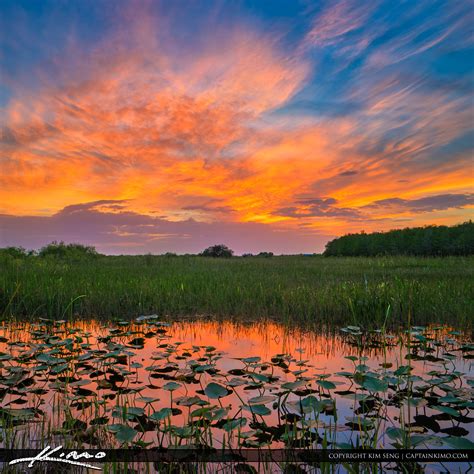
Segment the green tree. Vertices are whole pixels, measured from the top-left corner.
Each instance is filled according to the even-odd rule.
[[[474,255],[474,223],[470,221],[450,227],[444,226],[431,226],[393,230],[386,232],[376,232],[369,234],[362,232],[358,234],[349,234],[330,241],[326,244],[325,256],[362,256],[395,255],[432,256],[455,255]]]
[[[229,248],[226,245],[220,244],[216,245],[214,245],[207,248],[200,254],[201,256],[217,258],[228,258],[232,257],[234,252]]]
[[[64,242],[58,242],[54,241],[49,244],[41,248],[38,255],[43,258],[53,258],[60,259],[79,260],[89,258],[95,258],[100,255],[93,246],[87,246],[76,243],[65,244]]]

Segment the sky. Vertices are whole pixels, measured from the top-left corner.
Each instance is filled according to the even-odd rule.
[[[327,240],[348,233],[438,224],[449,225],[473,219],[473,169],[474,3],[470,1],[242,1],[2,0],[0,4],[0,246],[40,247],[52,241],[79,242],[109,254],[195,253],[212,244],[224,243],[237,252],[313,253],[322,251]]]

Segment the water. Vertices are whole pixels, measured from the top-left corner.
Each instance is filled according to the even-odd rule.
[[[407,443],[414,447],[454,448],[459,440],[474,440],[473,411],[473,347],[466,335],[444,328],[416,328],[409,334],[364,333],[353,327],[340,331],[291,329],[275,322],[243,323],[204,320],[163,323],[153,317],[131,324],[126,322],[102,323],[97,321],[17,323],[0,328],[0,391],[2,395],[3,447],[42,448],[46,442],[73,448],[135,446],[148,447],[184,445],[223,447],[275,448],[284,447],[320,447],[324,439],[331,447],[364,446],[395,448]],[[428,465],[427,472],[443,471],[444,466]],[[461,465],[456,464],[451,468],[457,471]]]

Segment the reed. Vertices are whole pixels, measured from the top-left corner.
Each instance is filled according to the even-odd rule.
[[[272,318],[284,321],[314,324],[370,324],[381,327],[386,321],[387,307],[391,308],[387,324],[392,327],[405,324],[410,313],[413,324],[453,323],[457,326],[472,325],[472,309],[474,305],[474,257],[424,258],[411,257],[353,258],[327,258],[315,256],[295,256],[216,259],[196,256],[147,256],[100,256],[94,259],[74,260],[35,257],[19,258],[4,256],[0,258],[0,316],[13,317],[68,319],[75,317],[129,318],[152,313],[172,316],[214,315],[223,317]]]

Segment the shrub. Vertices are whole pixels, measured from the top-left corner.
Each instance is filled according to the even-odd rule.
[[[215,245],[207,248],[200,254],[201,256],[219,258],[229,258],[233,256],[233,250],[229,249],[226,245],[220,244],[219,245]]]
[[[261,252],[256,256],[263,257],[267,257],[265,258],[272,257],[274,256],[273,252]]]
[[[86,258],[94,258],[100,256],[94,247],[75,243],[67,244],[63,242],[58,242],[54,241],[40,249],[38,256],[45,258],[50,258],[65,259],[78,260]]]
[[[0,254],[3,256],[8,256],[14,258],[24,258],[33,254],[22,247],[16,247],[10,246],[12,247],[8,247],[0,249]]]

